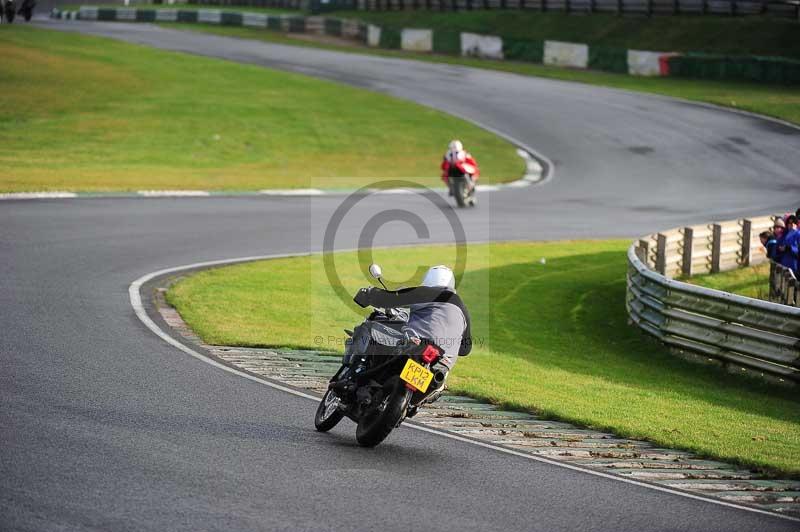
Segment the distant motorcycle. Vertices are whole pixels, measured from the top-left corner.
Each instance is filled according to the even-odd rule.
[[[330,380],[327,390],[318,406],[315,416],[315,428],[322,432],[330,430],[346,417],[357,423],[356,438],[359,444],[366,447],[376,446],[407,418],[413,416],[421,405],[435,401],[441,394],[445,375],[430,369],[442,356],[443,350],[432,343],[422,340],[411,341],[401,331],[409,316],[399,309],[375,309],[366,320],[351,331],[345,331],[348,335],[342,366]],[[382,284],[380,267],[374,264],[370,268],[370,274]]]
[[[454,197],[458,206],[462,208],[468,205],[471,206],[476,206],[476,184],[473,177],[477,169],[470,164],[464,161],[458,161],[450,166],[448,177],[448,181],[450,189],[450,195]]]
[[[3,9],[4,22],[9,23],[13,23],[14,18],[16,13],[16,5],[14,0],[5,0],[4,4]]]
[[[23,0],[17,14],[22,15],[25,21],[28,22],[31,20],[36,3],[35,0]]]

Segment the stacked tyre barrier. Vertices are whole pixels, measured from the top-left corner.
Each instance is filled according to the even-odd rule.
[[[498,60],[511,60],[577,69],[590,69],[641,76],[674,76],[698,79],[735,80],[790,84],[800,84],[800,61],[783,58],[719,56],[704,54],[633,50],[558,41],[538,41],[505,38],[499,36],[423,28],[391,28],[331,17],[285,14],[281,15],[213,9],[191,9],[103,8],[83,6],[77,12],[53,10],[51,17],[90,20],[141,22],[183,22],[255,27],[277,31],[318,34],[353,40],[371,47],[402,50],[421,53],[435,53]]]
[[[628,265],[626,305],[631,323],[686,358],[723,366],[730,370],[795,383],[800,382],[800,308],[741,296],[689,284],[672,279],[675,274],[689,277],[694,274],[723,271],[767,261],[766,257],[753,244],[760,230],[771,223],[771,218],[765,217],[682,228],[647,236],[632,244],[628,252]]]

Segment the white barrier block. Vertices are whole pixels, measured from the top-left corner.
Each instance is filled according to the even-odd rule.
[[[377,47],[380,45],[381,29],[379,26],[369,25],[367,35],[367,44],[372,47]]]
[[[119,21],[121,20],[134,21],[136,20],[136,8],[116,8],[116,20]]]
[[[221,21],[221,12],[218,10],[198,10],[198,22],[202,23],[219,24]]]
[[[258,27],[267,27],[267,15],[258,13],[249,13],[247,12],[243,14],[242,22],[243,26]]]
[[[666,53],[661,52],[641,51],[635,50],[627,50],[628,73],[632,75],[647,76],[660,76],[660,57]]]
[[[589,52],[588,45],[555,41],[545,41],[544,54],[544,64],[558,66],[562,66],[578,68],[587,68],[588,64]]]
[[[79,9],[79,18],[82,20],[97,20],[98,14],[98,8],[96,7],[81,6]]]
[[[420,52],[428,52],[432,51],[432,46],[433,32],[429,29],[402,29],[401,34],[401,47],[403,50]]]
[[[501,37],[468,33],[461,33],[460,38],[462,55],[467,56],[473,56],[482,58],[499,59],[503,59],[503,42]]]
[[[156,21],[163,22],[177,22],[177,10],[171,9],[157,9],[156,12]]]

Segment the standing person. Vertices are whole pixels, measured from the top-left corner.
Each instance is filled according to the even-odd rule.
[[[776,244],[775,261],[784,266],[791,269],[796,272],[797,270],[798,244],[798,233],[796,229],[789,231],[783,218],[775,218],[773,229],[776,239]]]
[[[775,260],[776,247],[777,241],[774,234],[769,231],[764,231],[759,234],[759,238],[763,247],[766,249],[766,255],[769,260]]]

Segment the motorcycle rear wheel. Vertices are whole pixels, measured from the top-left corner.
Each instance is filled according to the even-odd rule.
[[[315,414],[315,427],[317,431],[326,432],[335,427],[341,420],[344,416],[344,413],[338,409],[339,398],[332,389],[328,389],[319,404]]]
[[[379,406],[359,420],[356,432],[356,438],[359,445],[366,447],[374,447],[383,441],[400,422],[405,415],[412,393],[397,376],[386,386],[390,391]]]

